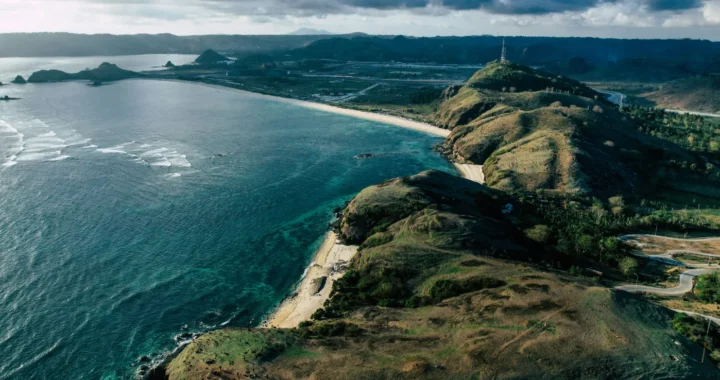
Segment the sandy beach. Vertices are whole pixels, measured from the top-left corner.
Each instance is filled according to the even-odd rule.
[[[461,164],[455,163],[454,165],[462,177],[481,184],[485,184],[485,178],[482,165],[465,164]]]
[[[152,80],[157,80],[175,82],[205,86],[210,88],[240,93],[247,96],[281,102],[294,105],[326,112],[344,115],[415,130],[442,137],[447,137],[450,133],[450,131],[425,123],[415,121],[399,117],[344,108],[326,104],[262,94],[220,85],[173,79],[160,79],[152,78]]]
[[[358,247],[342,245],[337,242],[337,235],[333,232],[329,232],[316,254],[305,276],[293,294],[283,301],[280,305],[267,319],[261,326],[267,328],[297,328],[300,322],[310,320],[313,313],[320,308],[329,297],[334,281],[343,276],[349,262],[357,252]]]

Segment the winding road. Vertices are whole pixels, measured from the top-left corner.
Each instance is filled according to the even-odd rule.
[[[641,285],[623,285],[615,287],[615,289],[635,293],[648,293],[671,296],[672,295],[682,295],[692,290],[694,278],[699,275],[711,272],[709,269],[691,269],[680,274],[680,282],[678,286],[673,288],[660,288]]]
[[[607,100],[616,105],[622,106],[626,98],[626,95],[619,92],[606,90],[594,89],[595,91],[608,96]],[[665,109],[666,112],[681,114],[687,114],[700,116],[707,117],[720,118],[720,114],[694,111],[671,109]]]
[[[678,286],[673,288],[660,288],[641,285],[623,285],[615,287],[615,289],[638,293],[649,293],[663,295],[682,295],[692,290],[694,277],[707,273],[720,270],[720,266],[709,264],[689,264],[678,261],[673,258],[673,254],[686,253],[709,257],[720,258],[720,254],[716,254],[680,249],[673,249],[659,255],[647,255],[640,253],[634,253],[636,256],[654,260],[658,260],[670,265],[693,268],[680,274],[680,282]],[[688,239],[678,238],[649,234],[633,234],[618,237],[620,240],[627,241],[641,237],[648,237],[658,239],[687,242],[697,242],[720,241],[720,237],[694,238]]]

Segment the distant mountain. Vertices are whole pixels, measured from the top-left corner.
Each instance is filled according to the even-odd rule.
[[[315,41],[329,37],[324,35],[214,35],[180,36],[168,34],[147,35],[121,35],[99,34],[94,35],[63,33],[9,33],[0,35],[0,57],[103,56],[150,54],[199,54],[209,47],[218,51],[249,54],[290,50],[303,47]]]
[[[287,34],[290,35],[334,35],[334,33],[328,32],[330,31],[319,29],[305,28],[301,28],[299,29],[294,31],[290,33]]]
[[[650,93],[644,94],[642,96],[653,102],[660,108],[679,109],[712,113],[716,113],[720,112],[720,75],[706,75],[704,76],[694,76],[681,79],[662,84],[658,90]]]

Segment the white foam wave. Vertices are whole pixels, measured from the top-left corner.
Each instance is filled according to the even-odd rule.
[[[93,140],[90,138],[86,138],[81,140],[75,141],[66,141],[67,145],[70,146],[82,145],[87,144]]]
[[[13,166],[17,164],[17,155],[21,153],[25,148],[25,143],[24,134],[22,133],[16,128],[5,121],[0,119],[0,132],[10,134],[10,136],[5,136],[8,138],[13,138],[17,139],[16,148],[13,153],[8,156],[8,160],[2,164],[5,168]]]
[[[159,148],[157,149],[156,149],[144,152],[145,153],[140,154],[140,156],[145,156],[160,157],[164,151],[165,152],[169,150],[166,148]]]
[[[161,160],[153,162],[149,165],[154,166],[168,167],[172,166],[172,163],[170,161],[163,157]]]
[[[89,149],[96,148],[99,146],[93,144],[91,145],[84,146],[81,148],[85,149]]]
[[[176,152],[171,152],[173,153],[170,153],[165,156],[168,161],[174,166],[181,167],[192,167],[191,163],[187,160],[186,155],[181,155]]]
[[[70,156],[66,155],[60,155],[60,156],[47,160],[48,161],[60,161],[64,160],[68,158],[70,158]]]
[[[180,173],[168,173],[170,174],[166,174],[165,177],[172,178],[177,178],[182,176],[182,174]]]
[[[23,153],[29,153],[49,151],[54,151],[61,150],[67,147],[67,145],[62,143],[58,144],[46,143],[35,144],[31,143],[26,143],[25,148]]]
[[[51,132],[44,133],[37,136],[38,137],[52,137],[57,136],[55,132],[53,131],[49,131]]]
[[[61,151],[59,150],[57,151],[42,152],[30,153],[26,153],[24,152],[16,158],[16,161],[29,161],[46,160],[61,155]]]
[[[121,145],[117,146],[108,148],[103,148],[97,149],[98,152],[105,153],[128,154],[127,153],[127,152],[122,149],[124,147]]]

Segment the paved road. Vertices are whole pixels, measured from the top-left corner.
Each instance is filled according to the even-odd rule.
[[[713,316],[687,311],[675,309],[670,309],[676,312],[685,314],[693,316],[699,316],[708,320],[710,320],[715,323],[715,324],[720,325],[720,318]]]
[[[596,91],[600,93],[608,95],[607,100],[614,104],[619,105],[624,104],[625,98],[626,100],[626,95],[618,92],[606,90],[594,89]],[[702,116],[707,117],[720,118],[720,114],[694,111],[671,109],[665,109],[666,113],[667,112],[682,114],[688,114]]]
[[[666,109],[665,111],[674,113],[683,114],[688,114],[702,116],[707,117],[720,118],[720,114],[712,113],[700,112],[694,111],[680,110],[670,109]]]
[[[720,240],[720,237],[715,237],[693,238],[688,239],[686,238],[681,238],[669,237],[660,235],[648,234],[631,234],[625,235],[618,237],[618,239],[623,240],[627,240],[639,237],[651,237],[660,239],[678,241],[691,242],[714,241]]]
[[[677,287],[671,288],[660,288],[641,285],[624,285],[615,287],[615,289],[635,293],[649,293],[663,295],[682,295],[692,290],[692,284],[694,277],[711,272],[709,269],[692,269],[685,272],[680,275],[680,283]]]
[[[378,82],[398,82],[405,83],[428,84],[446,84],[463,85],[466,80],[452,79],[402,79],[370,77],[330,74],[303,74],[302,77],[317,78],[329,78],[348,79],[369,81]]]
[[[716,254],[696,251],[685,249],[675,249],[673,250],[669,250],[662,254],[656,255],[647,255],[635,252],[634,255],[640,257],[664,262],[669,265],[693,268],[698,268],[715,269],[720,270],[720,265],[716,264],[684,263],[679,261],[674,258],[674,255],[685,253],[712,258],[720,258],[720,254]],[[687,242],[694,242],[715,241],[720,240],[718,237],[697,238],[687,239],[648,234],[636,234],[632,235],[628,235],[620,236],[619,239],[625,241],[640,237],[650,237],[658,239]]]

